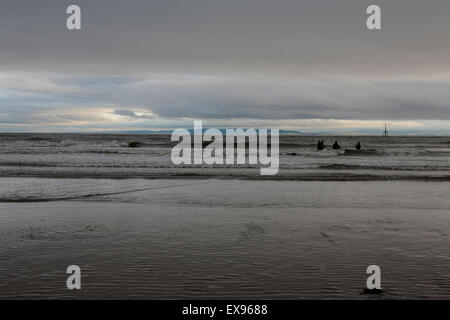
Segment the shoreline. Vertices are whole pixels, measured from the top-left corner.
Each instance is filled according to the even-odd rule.
[[[192,170],[197,172],[181,172],[177,174],[173,173],[173,168],[165,173],[142,173],[122,172],[115,174],[110,171],[106,172],[73,172],[69,173],[51,172],[35,174],[18,173],[16,174],[11,173],[9,174],[0,173],[0,178],[37,178],[72,179],[110,179],[114,180],[131,179],[143,179],[154,180],[165,179],[210,180],[212,179],[225,180],[271,181],[337,181],[419,181],[442,182],[450,181],[450,174],[444,174],[441,172],[435,172],[421,175],[413,171],[408,174],[391,174],[389,175],[381,173],[375,174],[360,174],[348,172],[330,172],[326,174],[314,172],[307,174],[303,173],[291,174],[278,174],[274,176],[266,176],[257,174],[249,175],[249,171],[245,169],[241,171],[234,169],[227,169],[227,174],[219,175],[216,170],[209,174],[205,174],[206,169],[199,173],[197,168]]]

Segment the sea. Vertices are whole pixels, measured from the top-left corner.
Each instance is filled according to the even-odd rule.
[[[202,179],[214,177],[240,179],[260,178],[259,165],[174,165],[171,160],[171,150],[176,143],[171,141],[170,135],[162,134],[130,135],[114,134],[0,134],[0,177],[59,177],[82,178],[169,178],[174,177]],[[368,136],[322,136],[280,135],[280,166],[278,175],[265,179],[321,180],[325,181],[348,180],[449,180],[450,160],[450,137],[427,137],[405,136],[394,137]],[[327,148],[321,151],[317,150],[317,140],[324,140]],[[331,146],[335,140],[339,142],[341,150],[332,150]],[[359,140],[363,148],[358,152],[355,147]]]

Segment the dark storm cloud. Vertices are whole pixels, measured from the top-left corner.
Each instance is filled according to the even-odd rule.
[[[149,110],[161,117],[174,118],[179,117],[205,119],[231,119],[236,118],[259,119],[391,119],[443,119],[450,120],[449,104],[450,98],[450,81],[439,82],[416,80],[369,81],[365,79],[350,82],[336,81],[297,81],[292,79],[288,81],[252,79],[242,80],[228,78],[224,80],[207,80],[187,81],[183,84],[177,83],[154,84],[146,82],[127,89],[129,97],[118,89],[111,100],[120,100],[120,95],[123,99],[122,104],[130,103],[131,96],[134,103],[147,106]]]
[[[381,72],[424,72],[449,70],[450,35],[450,2],[446,0],[375,0],[382,8],[382,31],[370,31],[365,28],[366,7],[375,1],[362,0],[277,0],[166,0],[162,1],[135,0],[131,1],[115,0],[48,0],[42,1],[2,0],[0,7],[0,67],[5,68],[17,68],[30,70],[121,73],[126,72],[210,72],[217,73],[241,71],[258,72],[316,72],[333,71],[342,73]],[[69,31],[65,29],[66,7],[74,2],[82,7],[82,31]]]

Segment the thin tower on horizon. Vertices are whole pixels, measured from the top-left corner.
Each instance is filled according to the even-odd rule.
[[[384,137],[387,137],[389,134],[387,130],[387,125],[385,122],[385,126],[384,135],[383,133]]]

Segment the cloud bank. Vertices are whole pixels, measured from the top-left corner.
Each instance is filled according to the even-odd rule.
[[[47,0],[38,2],[3,0],[0,10],[0,131],[90,130],[144,128],[164,128],[183,125],[195,119],[203,119],[213,125],[228,125],[238,123],[242,126],[256,125],[310,130],[376,127],[388,120],[399,128],[438,129],[440,133],[450,130],[450,58],[450,19],[450,2],[443,0],[422,1],[414,0],[377,1],[382,10],[382,30],[373,32],[365,28],[365,10],[371,1],[350,0],[336,1],[249,0],[239,1],[194,0],[188,1],[175,0],[157,1],[80,0],[76,2],[82,9],[82,31],[68,31],[65,27],[65,9],[72,1]]]

